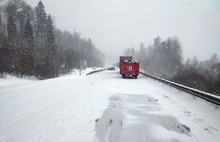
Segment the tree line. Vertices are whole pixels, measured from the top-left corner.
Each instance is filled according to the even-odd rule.
[[[182,53],[182,46],[180,41],[178,37],[170,37],[163,41],[159,36],[154,39],[154,44],[147,47],[145,47],[143,43],[140,43],[139,50],[135,50],[134,47],[126,49],[123,54],[127,56],[132,56],[134,59],[139,61],[140,63],[141,70],[149,74],[170,80],[187,86],[207,92],[218,95],[220,95],[220,62],[216,53],[213,54],[209,60],[203,61],[199,61],[195,55],[191,60],[189,58],[184,61]],[[147,65],[144,64],[147,63]]]
[[[104,54],[96,48],[91,39],[82,38],[79,32],[71,33],[67,31],[61,31],[55,27],[53,19],[51,15],[46,13],[44,5],[42,1],[40,0],[38,4],[34,9],[29,6],[25,1],[21,0],[8,0],[10,1],[0,0],[0,11],[0,76],[3,77],[8,74],[12,74],[20,77],[27,76],[34,76],[40,79],[44,79],[56,77],[62,74],[68,73],[74,68],[83,68],[88,67],[103,66]]]

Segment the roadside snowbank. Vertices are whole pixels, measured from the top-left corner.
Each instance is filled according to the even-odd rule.
[[[62,75],[59,77],[70,76],[74,76],[72,75],[79,76],[84,76],[89,73],[91,72],[106,69],[103,67],[95,67],[91,68],[88,68],[81,70],[81,73],[80,72],[80,70],[76,69],[74,69],[68,74]],[[0,78],[0,84],[3,80],[5,85],[6,83],[7,85],[7,80],[11,83],[10,79],[11,80],[13,80],[13,82],[27,81],[31,81],[38,80],[36,77],[32,76],[25,76],[21,78],[11,75],[7,75],[3,78]]]

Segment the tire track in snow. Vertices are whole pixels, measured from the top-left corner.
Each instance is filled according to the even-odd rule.
[[[91,103],[92,97],[96,97],[95,94],[90,94],[90,96],[88,96],[88,94],[93,92],[93,85],[92,87],[91,85],[87,83],[73,91],[80,92],[81,95],[75,99],[74,98],[74,102],[68,104],[70,104],[71,105],[66,105],[66,110],[61,108],[61,109],[56,112],[61,112],[61,114],[56,116],[56,115],[50,118],[52,118],[50,123],[48,123],[52,125],[51,126],[47,124],[35,135],[39,136],[34,139],[35,140],[40,138],[44,138],[44,141],[49,141],[52,139],[56,139],[56,141],[72,141],[70,135],[71,137],[72,133],[79,131],[83,128],[85,124],[77,123],[79,124],[75,123],[80,119],[84,122],[84,118],[85,119],[88,117],[84,114],[86,113],[85,111],[87,108],[88,110],[91,105]],[[55,133],[47,133],[49,130],[49,132],[57,126],[59,130],[59,132]],[[56,125],[55,123],[56,121],[61,122],[57,124]],[[71,113],[72,115],[68,114]],[[44,129],[45,127],[45,131]]]
[[[66,86],[65,84],[62,86],[54,87],[55,89],[51,91],[51,90],[44,92],[33,97],[29,95],[29,98],[4,106],[4,107],[8,106],[12,105],[19,106],[12,109],[7,109],[7,111],[1,111],[1,115],[0,122],[2,124],[0,129],[3,133],[0,139],[2,141],[13,141],[13,137],[18,137],[21,133],[25,131],[30,130],[31,131],[27,133],[32,133],[34,136],[34,133],[42,133],[42,135],[37,138],[35,137],[35,141],[40,141],[40,139],[45,137],[45,131],[49,130],[54,124],[57,125],[55,122],[59,120],[60,124],[61,124],[64,117],[61,115],[72,111],[72,115],[76,109],[76,115],[80,110],[80,106],[87,106],[81,102],[88,103],[91,98],[86,97],[88,91],[84,89],[85,87],[89,90],[93,90],[91,85],[77,87],[76,92],[80,92],[84,95],[75,95],[78,97],[74,97],[74,92],[68,92],[73,89],[70,88],[74,88],[72,83],[68,83]],[[47,100],[43,104],[39,102],[43,99]],[[20,123],[19,127],[15,128],[9,128],[15,126]],[[69,119],[65,125],[68,125],[69,121],[74,121]],[[21,123],[22,120],[30,120],[25,122]],[[39,100],[39,101],[33,104],[34,100]],[[19,115],[18,116],[14,115],[16,111]],[[84,82],[86,80],[83,80],[76,83]],[[10,122],[10,124],[4,123],[6,122]],[[50,134],[53,135],[60,135],[58,134]],[[69,90],[66,92],[62,90]],[[33,103],[27,103],[31,101]],[[69,127],[74,127],[73,125]],[[64,125],[63,123],[63,127],[65,127]],[[24,109],[29,108],[31,109]]]
[[[175,136],[175,132],[183,136],[181,136],[184,140],[197,141],[197,139],[192,136],[189,128],[185,125],[180,123],[175,117],[163,114],[164,113],[160,114],[161,109],[157,101],[158,100],[147,95],[129,94],[119,94],[110,98],[109,106],[104,112],[100,118],[96,119],[96,137],[94,142],[132,142],[137,141],[144,142],[148,141],[153,142],[161,141],[156,138],[157,137],[152,131],[157,128],[163,129],[165,134],[170,136],[167,138],[163,139],[163,141],[181,141],[181,139]]]
[[[119,141],[121,132],[122,131],[123,121],[124,117],[121,111],[122,107],[120,103],[120,99],[118,96],[114,96],[110,98],[110,103],[108,107],[103,114],[99,119],[96,119],[96,139],[95,141],[99,142],[97,141],[103,142],[101,141],[115,142]]]

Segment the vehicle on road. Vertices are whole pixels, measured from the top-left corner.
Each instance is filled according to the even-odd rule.
[[[132,56],[120,56],[119,64],[120,74],[122,74],[122,69],[121,68],[122,66],[121,65],[125,62],[131,61],[132,60]]]
[[[123,78],[128,77],[132,77],[137,78],[137,77],[139,74],[139,64],[138,62],[133,60],[129,61],[128,60],[124,60],[123,64],[122,62],[120,68],[121,69],[121,73]]]

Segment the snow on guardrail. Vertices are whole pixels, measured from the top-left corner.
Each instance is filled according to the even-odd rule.
[[[99,72],[106,70],[107,69],[104,68],[100,69],[91,71],[85,75],[88,75]]]
[[[159,81],[173,87],[183,91],[191,94],[206,100],[213,103],[217,105],[220,105],[220,96],[217,96],[210,93],[205,92],[189,87],[173,82],[165,79],[154,76],[141,72],[140,73],[146,76]]]

